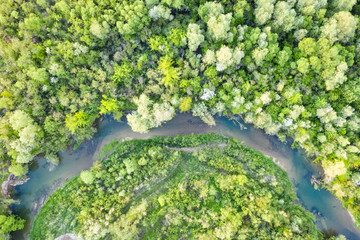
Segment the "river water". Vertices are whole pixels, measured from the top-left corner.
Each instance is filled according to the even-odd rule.
[[[39,159],[32,164],[29,175],[30,180],[26,183],[17,187],[15,196],[21,203],[13,206],[14,211],[27,220],[25,229],[14,234],[13,239],[26,239],[26,235],[29,231],[34,218],[47,197],[68,180],[78,174],[83,170],[91,167],[96,158],[97,152],[106,144],[116,138],[144,139],[154,136],[172,136],[182,134],[215,132],[226,136],[235,138],[242,142],[246,145],[259,151],[272,158],[276,158],[281,166],[287,173],[296,190],[299,201],[305,208],[316,216],[316,224],[319,229],[327,229],[345,235],[347,239],[354,240],[360,239],[360,232],[355,228],[350,215],[342,206],[341,202],[326,190],[315,190],[310,183],[311,175],[319,175],[320,169],[308,160],[300,150],[290,148],[290,144],[281,143],[276,137],[267,135],[258,129],[239,121],[245,128],[241,128],[232,121],[224,117],[216,118],[216,126],[211,127],[202,122],[198,117],[194,117],[189,114],[179,114],[172,120],[160,127],[152,130],[146,134],[134,133],[125,122],[118,122],[107,116],[98,124],[98,131],[92,139],[84,142],[74,151],[65,151],[60,153],[61,159],[60,165],[55,168],[49,164],[43,159]]]

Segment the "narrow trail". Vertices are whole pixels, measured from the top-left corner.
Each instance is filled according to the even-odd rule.
[[[186,147],[180,148],[164,146],[165,149],[170,150],[175,150],[187,152],[192,152],[200,150],[201,148],[208,147],[217,147],[222,148],[228,145],[229,144],[221,143],[220,144],[216,144],[202,145],[195,147]]]

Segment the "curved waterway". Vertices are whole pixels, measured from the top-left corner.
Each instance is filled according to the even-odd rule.
[[[310,180],[312,175],[318,176],[321,170],[309,161],[300,150],[290,148],[290,144],[281,143],[276,137],[267,135],[258,129],[239,121],[243,127],[224,117],[216,118],[216,127],[211,127],[203,123],[198,117],[194,117],[189,114],[179,114],[172,120],[160,127],[152,130],[146,134],[134,133],[125,122],[117,122],[106,116],[99,124],[98,131],[92,139],[84,142],[74,151],[60,152],[61,164],[55,168],[49,164],[43,159],[39,159],[32,164],[28,182],[16,188],[16,197],[21,203],[13,206],[16,213],[27,219],[26,228],[14,234],[14,239],[25,239],[34,218],[45,201],[58,187],[63,186],[65,182],[85,169],[89,169],[96,159],[97,152],[106,144],[116,138],[144,139],[154,136],[172,136],[182,134],[215,132],[226,136],[235,138],[241,141],[246,145],[263,153],[269,157],[276,158],[279,164],[287,173],[296,190],[299,201],[305,208],[316,216],[316,224],[319,229],[328,229],[344,235],[351,240],[360,239],[360,232],[354,226],[351,216],[342,206],[341,202],[326,190],[315,190],[311,185]]]

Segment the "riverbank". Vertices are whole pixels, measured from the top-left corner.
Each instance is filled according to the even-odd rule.
[[[301,203],[307,210],[311,212],[315,210],[320,213],[317,217],[316,224],[320,229],[327,228],[331,228],[344,235],[349,239],[356,240],[360,238],[360,234],[355,228],[351,219],[342,206],[341,202],[324,189],[318,190],[313,189],[310,182],[311,176],[318,171],[300,150],[292,149],[289,143],[285,144],[281,142],[275,137],[264,134],[262,131],[242,122],[245,127],[241,129],[230,120],[225,118],[216,118],[216,126],[210,127],[204,123],[199,118],[194,117],[189,114],[181,114],[159,128],[153,129],[147,134],[141,134],[132,132],[129,126],[124,122],[117,122],[106,116],[99,124],[98,132],[92,139],[81,144],[77,150],[73,151],[67,151],[60,154],[62,160],[59,166],[51,172],[47,171],[50,165],[42,158],[32,167],[30,174],[30,181],[21,186],[17,186],[17,199],[21,200],[21,204],[13,208],[24,217],[28,218],[28,228],[18,234],[15,239],[24,239],[23,235],[29,230],[31,221],[37,213],[32,210],[33,203],[44,194],[51,194],[52,186],[61,186],[69,179],[78,174],[84,169],[89,169],[96,157],[95,157],[99,151],[104,145],[109,143],[115,139],[129,138],[138,139],[145,139],[154,136],[164,136],[197,133],[204,133],[215,132],[232,138],[236,138],[247,146],[257,150],[272,158],[276,158],[286,171],[291,181],[297,190],[297,194]]]
[[[212,133],[201,135],[180,135],[173,137],[155,137],[145,140],[133,140],[120,143],[113,141],[104,149],[111,152],[103,161],[95,163],[92,168],[71,179],[63,188],[57,190],[49,199],[36,218],[29,239],[46,240],[71,232],[85,239],[99,239],[103,238],[116,239],[172,239],[187,238],[192,239],[217,237],[230,239],[238,237],[255,238],[272,238],[287,237],[305,239],[321,239],[321,234],[316,228],[313,222],[313,216],[296,203],[294,189],[284,172],[261,153],[246,146],[233,139]]]

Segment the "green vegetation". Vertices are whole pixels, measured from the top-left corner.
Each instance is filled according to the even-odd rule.
[[[24,221],[26,220],[20,219],[20,218],[13,215],[8,216],[1,214],[0,215],[0,239],[4,239],[6,238],[8,233],[12,231],[15,231],[23,228],[24,226]]]
[[[87,239],[250,239],[322,239],[313,222],[313,216],[294,202],[296,196],[285,172],[262,154],[243,145],[237,141],[214,134],[169,137],[158,137],[146,140],[133,140],[120,143],[113,142],[104,149],[111,152],[105,159],[96,163],[93,167],[70,180],[63,188],[59,189],[49,198],[36,218],[29,239],[53,239],[63,234],[70,232]]]
[[[44,153],[51,163],[58,163],[57,152],[72,144],[77,145],[94,134],[96,119],[103,114],[112,114],[119,120],[124,112],[132,112],[126,116],[133,131],[146,132],[173,118],[177,111],[185,112],[189,111],[210,125],[215,125],[213,115],[241,115],[245,121],[283,140],[287,137],[294,138],[294,147],[301,147],[324,168],[324,186],[334,193],[360,223],[360,190],[359,186],[360,162],[360,107],[359,58],[360,48],[358,28],[359,24],[360,6],[355,0],[221,0],[217,1],[193,0],[19,0],[0,0],[0,164],[4,180],[9,171],[21,176],[26,172],[28,163],[38,154]],[[9,216],[7,200],[2,199],[1,210]]]

